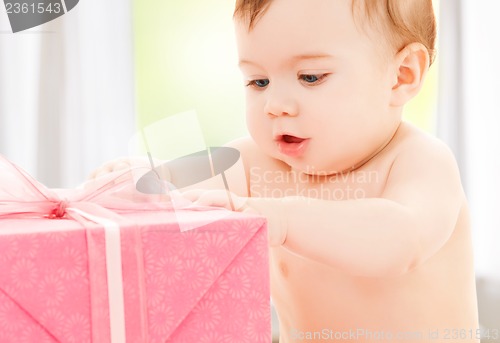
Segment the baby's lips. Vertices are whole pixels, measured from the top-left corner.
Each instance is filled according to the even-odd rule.
[[[276,142],[278,149],[281,154],[286,155],[290,157],[295,158],[299,157],[304,154],[308,146],[309,138],[304,138],[288,134],[285,134],[278,136]]]
[[[275,139],[280,142],[291,143],[301,143],[307,139],[305,138],[304,138],[289,134],[283,134],[276,136]]]
[[[294,136],[288,135],[284,135],[283,137],[283,141],[285,141],[287,143],[301,143],[307,139],[303,138],[302,138]]]

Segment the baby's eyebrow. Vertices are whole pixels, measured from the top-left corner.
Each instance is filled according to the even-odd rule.
[[[329,59],[333,59],[334,57],[333,55],[327,54],[315,53],[311,53],[313,54],[304,54],[292,56],[289,60],[292,64],[296,64],[299,62],[306,60],[314,60]],[[238,66],[241,67],[245,65],[252,65],[256,66],[258,64],[257,63],[247,60],[243,59],[239,61]]]
[[[294,63],[296,63],[305,60],[324,59],[333,59],[334,57],[333,55],[327,54],[300,54],[302,55],[297,55],[292,57],[290,60]]]

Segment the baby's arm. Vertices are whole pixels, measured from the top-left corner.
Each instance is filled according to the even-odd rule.
[[[284,247],[298,254],[345,270],[351,273],[364,276],[378,276],[403,273],[436,253],[445,243],[453,231],[460,209],[464,202],[464,197],[456,164],[453,155],[445,146],[439,143],[433,143],[422,146],[415,146],[403,152],[395,159],[382,197],[342,201],[333,201],[299,197],[275,199],[249,198],[248,204],[269,219],[271,239],[281,239],[283,224],[286,228],[286,236],[283,243]]]

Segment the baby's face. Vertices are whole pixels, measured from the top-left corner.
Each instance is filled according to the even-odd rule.
[[[381,43],[373,40],[381,34],[360,29],[353,20],[350,0],[273,0],[268,10],[249,33],[246,23],[236,21],[236,32],[240,64],[246,86],[247,123],[249,131],[256,142],[266,153],[285,162],[293,168],[311,174],[343,171],[359,164],[371,156],[389,141],[400,122],[400,113],[390,106],[391,89],[397,82],[397,75],[393,70],[391,62],[392,58],[382,57]]]

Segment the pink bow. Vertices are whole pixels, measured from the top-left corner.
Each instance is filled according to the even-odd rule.
[[[0,218],[13,217],[46,217],[51,219],[62,218],[69,213],[65,210],[69,207],[79,207],[87,203],[91,203],[119,213],[142,210],[144,211],[173,209],[168,197],[155,195],[146,195],[136,191],[132,176],[125,176],[131,171],[125,171],[115,178],[104,183],[97,181],[85,189],[75,190],[51,190],[33,178],[19,167],[0,155]]]

